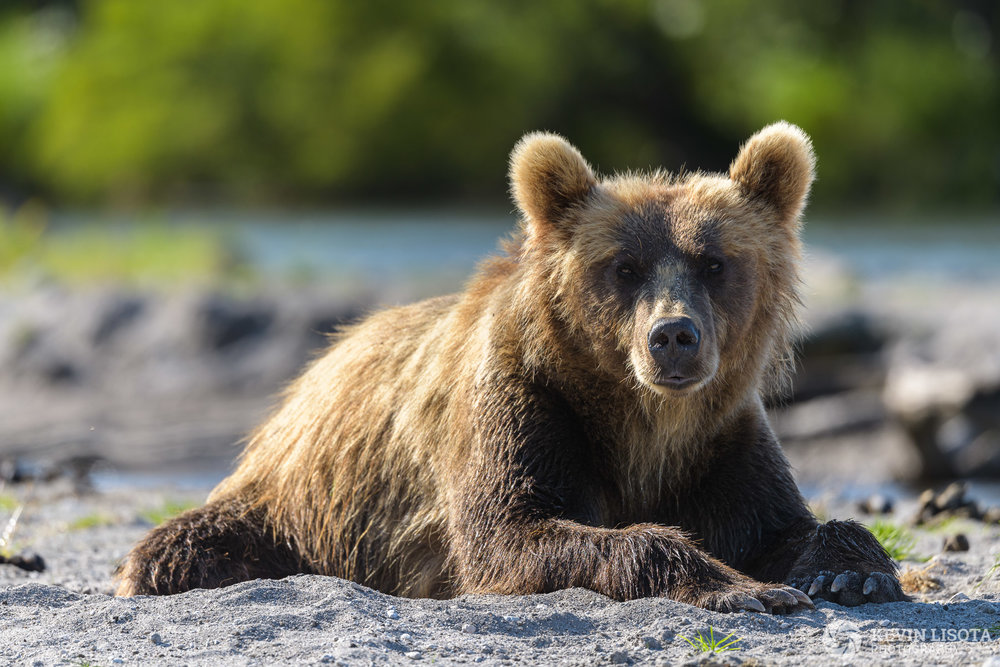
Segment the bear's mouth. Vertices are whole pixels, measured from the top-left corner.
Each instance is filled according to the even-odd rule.
[[[677,375],[672,375],[665,377],[657,377],[654,383],[658,386],[664,387],[676,391],[681,391],[689,388],[699,382],[699,379],[695,377],[689,377]]]

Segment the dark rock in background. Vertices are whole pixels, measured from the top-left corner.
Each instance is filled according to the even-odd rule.
[[[11,480],[42,475],[88,457],[103,457],[116,466],[157,469],[166,464],[229,467],[245,434],[266,416],[274,394],[314,356],[340,324],[356,319],[363,310],[361,304],[330,296],[317,289],[280,290],[248,297],[219,291],[171,293],[110,290],[68,290],[52,288],[0,302],[0,432],[0,458],[5,459],[4,477]]]

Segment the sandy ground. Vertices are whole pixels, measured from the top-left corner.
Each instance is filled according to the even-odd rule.
[[[15,551],[40,553],[48,566],[44,573],[29,573],[10,565],[0,565],[0,664],[51,665],[183,664],[187,665],[352,664],[395,664],[421,660],[440,663],[669,664],[714,660],[735,664],[820,665],[833,664],[1000,664],[1000,572],[989,572],[1000,550],[1000,527],[958,519],[935,531],[916,530],[915,556],[931,560],[904,562],[902,569],[926,569],[942,587],[914,597],[914,602],[846,608],[820,601],[815,610],[782,617],[751,613],[719,614],[658,598],[619,603],[582,589],[526,597],[470,596],[447,601],[399,599],[333,577],[299,576],[279,581],[254,581],[215,591],[197,591],[166,598],[113,599],[111,570],[133,542],[166,514],[201,501],[207,489],[153,489],[119,488],[79,495],[67,481],[38,486],[7,486],[2,492],[6,507],[14,503],[24,507],[10,540]],[[717,639],[733,633],[737,650],[715,654],[697,652],[686,640],[711,631]],[[830,518],[856,514],[853,504],[827,495],[813,503]],[[945,535],[964,532],[972,547],[968,553],[940,554]],[[914,500],[898,502],[894,521],[904,521],[915,509]],[[0,518],[12,516],[10,508],[0,510]]]

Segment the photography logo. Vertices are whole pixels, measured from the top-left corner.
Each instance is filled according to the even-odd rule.
[[[837,654],[848,655],[857,652],[861,646],[862,636],[859,626],[853,622],[844,620],[839,620],[831,623],[826,626],[822,641],[829,651]]]

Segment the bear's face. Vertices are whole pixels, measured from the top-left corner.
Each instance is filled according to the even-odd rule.
[[[535,134],[524,138],[512,154],[511,174],[514,196],[524,216],[526,260],[550,288],[549,301],[555,317],[566,325],[577,349],[588,351],[600,370],[614,378],[662,396],[687,396],[714,383],[730,383],[735,374],[754,383],[785,351],[796,300],[799,219],[813,176],[814,159],[808,138],[797,128],[781,122],[766,128],[747,141],[726,175],[693,174],[679,179],[660,173],[599,181],[574,147],[555,135]]]

